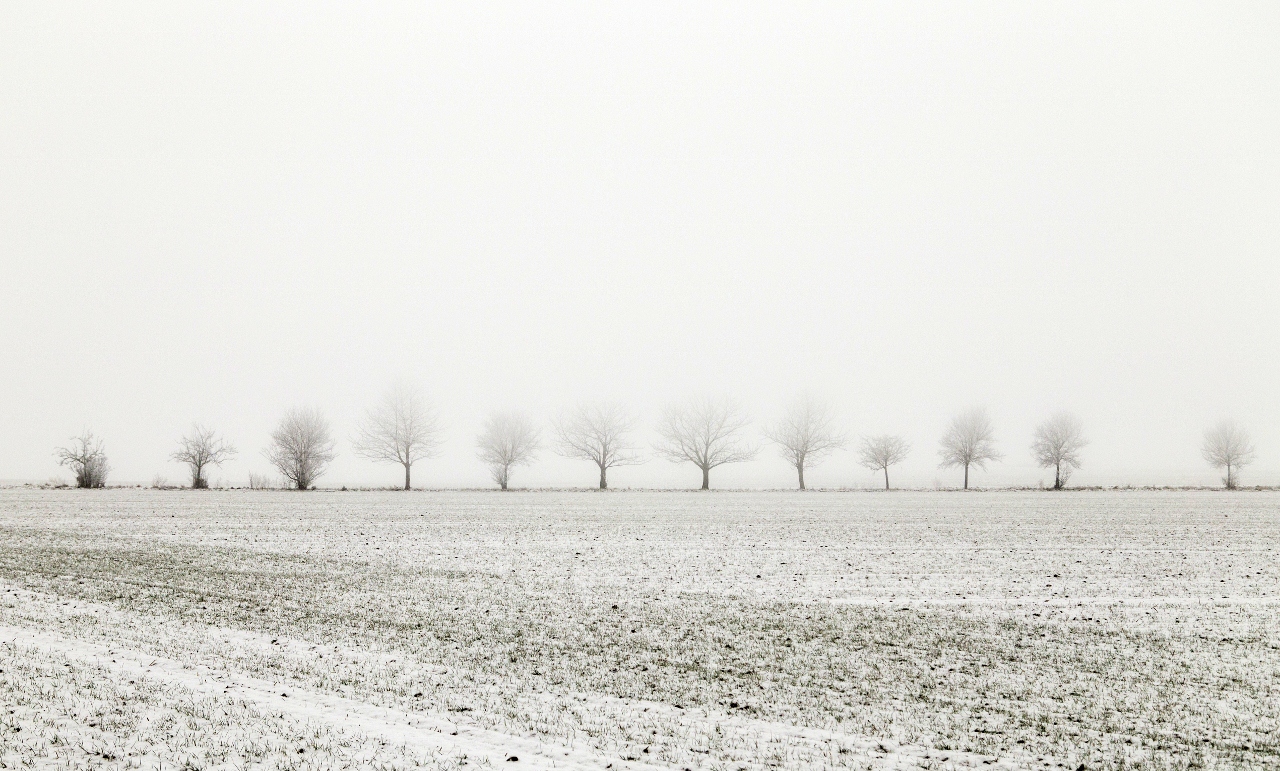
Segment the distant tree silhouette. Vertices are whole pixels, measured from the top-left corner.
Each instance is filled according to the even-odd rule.
[[[1083,434],[1083,426],[1079,418],[1069,413],[1059,412],[1036,428],[1031,450],[1034,458],[1041,467],[1055,469],[1055,478],[1053,489],[1060,490],[1065,486],[1073,471],[1081,466],[1080,452],[1088,443]]]
[[[615,403],[585,403],[561,413],[554,421],[553,426],[557,439],[556,452],[564,457],[592,461],[599,468],[599,489],[606,489],[608,468],[638,464],[644,461],[630,441],[630,434],[634,429],[635,419],[625,407]]]
[[[490,467],[492,477],[502,490],[507,490],[512,468],[532,462],[540,446],[540,432],[526,415],[518,412],[499,412],[489,416],[483,431],[477,439],[480,459]]]
[[[1251,463],[1256,457],[1254,447],[1247,431],[1230,420],[1224,420],[1206,430],[1202,447],[1202,456],[1215,468],[1222,468],[1226,470],[1224,484],[1227,489],[1236,489],[1238,484],[1238,471]]]
[[[711,469],[726,464],[751,460],[759,450],[740,438],[740,433],[750,422],[736,403],[727,398],[702,397],[690,400],[686,403],[667,406],[656,429],[662,440],[655,446],[655,452],[673,462],[691,462],[702,471],[702,489],[709,489],[709,476]]]
[[[77,488],[100,488],[105,487],[107,477],[110,470],[103,441],[95,436],[91,430],[85,429],[80,436],[71,439],[71,444],[56,449],[55,453],[60,465],[70,468],[75,476]]]
[[[356,434],[352,441],[354,455],[379,463],[398,464],[404,467],[404,489],[409,491],[411,484],[411,468],[417,461],[433,457],[441,442],[442,426],[433,409],[418,392],[408,385],[400,384],[387,391],[377,405],[367,411],[357,428]]]
[[[785,415],[776,423],[766,428],[764,433],[767,439],[779,446],[779,454],[797,470],[799,490],[806,489],[804,472],[836,449],[844,446],[847,440],[844,434],[835,428],[835,411],[827,404],[806,396],[796,400]]]
[[[964,490],[969,488],[969,470],[972,465],[984,470],[988,461],[1000,460],[1003,456],[995,449],[993,425],[985,409],[978,406],[955,417],[940,442],[939,456],[943,459],[939,466],[943,468],[960,466],[964,468]]]
[[[336,456],[328,422],[321,411],[315,408],[294,408],[287,413],[271,435],[271,443],[263,454],[297,490],[308,490]]]
[[[236,448],[217,435],[214,431],[196,424],[190,433],[179,440],[179,447],[170,456],[172,460],[188,465],[190,471],[192,489],[206,489],[209,485],[204,473],[208,466],[220,466],[224,461],[237,454]]]
[[[910,451],[910,445],[903,437],[890,435],[882,435],[870,437],[863,437],[860,452],[860,461],[863,466],[869,469],[878,471],[883,470],[886,490],[890,489],[890,485],[888,471],[889,467],[905,460]]]

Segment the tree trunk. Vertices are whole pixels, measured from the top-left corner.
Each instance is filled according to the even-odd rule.
[[[607,485],[606,472],[607,470],[606,466],[602,465],[600,467],[599,490],[607,489]]]
[[[1232,476],[1232,468],[1229,462],[1226,466],[1227,475],[1226,476],[1226,489],[1230,490],[1235,488],[1234,480]]]
[[[1059,490],[1062,488],[1061,479],[1060,463],[1055,466],[1055,476],[1054,489]]]
[[[805,490],[806,488],[804,478],[804,467],[802,463],[797,466],[799,485],[799,490]]]
[[[709,468],[704,467],[702,470],[702,490],[709,490]]]
[[[969,485],[968,483],[969,477],[969,465],[965,463],[964,470],[965,468],[964,475],[964,489],[967,490]]]
[[[404,490],[408,491],[411,489],[410,484],[410,476],[411,464],[404,464],[405,468],[405,475]]]
[[[889,481],[888,468],[886,465],[884,469],[885,475],[885,489],[890,491],[890,485]]]

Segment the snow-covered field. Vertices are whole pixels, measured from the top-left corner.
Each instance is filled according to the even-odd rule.
[[[0,491],[0,757],[3,767],[286,768],[378,767],[629,768],[1274,768],[1280,765],[1280,494],[1270,492],[710,493],[339,493],[10,490]]]

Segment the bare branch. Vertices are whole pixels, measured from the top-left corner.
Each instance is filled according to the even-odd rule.
[[[324,473],[328,462],[332,461],[336,456],[328,422],[318,408],[296,408],[289,411],[271,435],[271,444],[264,452],[265,456],[296,489],[303,490],[310,488],[316,479]]]
[[[805,489],[804,471],[835,450],[844,446],[847,441],[845,434],[835,428],[835,414],[830,405],[806,396],[797,400],[782,419],[764,430],[766,438],[779,446],[780,455],[797,470],[800,489]]]
[[[727,398],[716,399],[704,397],[666,408],[657,429],[662,441],[654,447],[656,453],[674,462],[691,462],[703,471],[702,489],[709,489],[709,473],[711,469],[725,464],[751,460],[758,452],[758,447],[748,444],[737,434],[750,423],[736,403]]]
[[[191,433],[179,439],[179,447],[170,456],[172,460],[189,465],[193,489],[204,489],[209,486],[203,471],[209,466],[218,466],[237,453],[236,449],[213,431],[195,423]]]
[[[634,429],[635,419],[625,407],[615,403],[585,403],[561,413],[552,423],[557,439],[556,452],[564,457],[592,461],[600,470],[600,489],[607,488],[606,470],[613,467],[644,463],[636,447],[630,443],[630,434]]]
[[[487,419],[484,430],[477,440],[480,459],[490,466],[492,476],[502,490],[507,490],[512,468],[533,462],[540,447],[540,433],[528,416],[517,412],[494,413]]]
[[[435,412],[416,390],[406,385],[399,385],[386,392],[379,403],[365,414],[352,441],[354,454],[379,463],[394,463],[404,467],[405,475],[404,489],[410,489],[410,476],[412,465],[417,461],[434,457],[441,442],[442,426]]]

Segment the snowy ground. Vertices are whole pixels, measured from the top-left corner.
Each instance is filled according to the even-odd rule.
[[[1280,492],[880,493],[340,493],[0,490],[0,761],[5,767],[280,768],[380,767],[627,768],[1263,768],[1280,766]]]

